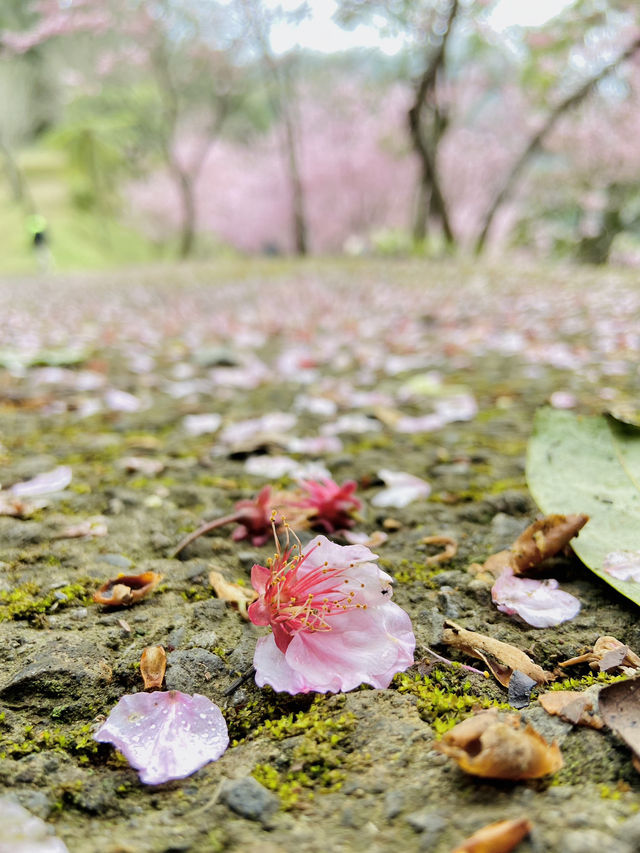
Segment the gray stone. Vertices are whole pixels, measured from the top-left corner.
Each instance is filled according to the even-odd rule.
[[[225,672],[225,665],[218,656],[204,649],[198,648],[173,651],[167,657],[166,686],[168,690],[177,690],[187,693],[201,692],[204,687],[216,676]]]
[[[528,525],[528,521],[516,518],[504,512],[498,512],[491,521],[491,530],[493,546],[497,550],[508,549]]]
[[[594,829],[587,830],[576,830],[565,833],[561,837],[561,848],[564,853],[601,853],[604,851],[615,849],[615,853],[633,853],[632,846],[621,840],[617,840],[613,848],[611,835]]]
[[[108,553],[99,556],[99,560],[120,569],[129,569],[133,565],[132,561],[123,555],[114,553]]]
[[[621,823],[616,829],[616,836],[622,839],[631,845],[635,850],[640,849],[640,811]]]
[[[384,797],[384,802],[383,811],[385,819],[389,821],[392,820],[400,814],[404,807],[406,798],[404,792],[397,790],[389,790]]]
[[[411,827],[415,831],[422,834],[422,848],[427,850],[427,845],[434,844],[447,826],[447,820],[440,814],[432,809],[422,809],[406,816],[405,820]]]
[[[252,777],[247,777],[226,783],[220,795],[221,801],[237,814],[249,820],[264,822],[268,820],[279,807],[279,800],[277,796],[265,788]]]

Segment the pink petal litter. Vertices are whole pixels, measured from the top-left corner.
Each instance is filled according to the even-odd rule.
[[[581,606],[580,601],[572,595],[558,588],[558,583],[554,578],[542,581],[514,576],[510,567],[501,574],[492,587],[492,599],[499,610],[509,615],[516,615],[533,627],[551,627],[573,619],[579,611]]]
[[[640,551],[616,551],[606,555],[603,562],[602,569],[613,577],[617,578],[618,580],[640,582]]]
[[[29,812],[10,796],[2,796],[0,800],[0,825],[2,829],[0,833],[0,853],[69,853],[68,849],[64,842],[55,836],[53,828],[38,817]]]
[[[252,583],[260,598],[249,607],[249,617],[254,624],[271,626],[273,633],[258,640],[254,658],[257,685],[269,684],[277,692],[299,693],[348,691],[365,682],[377,688],[386,688],[395,674],[405,670],[413,663],[415,640],[409,615],[392,601],[391,578],[373,563],[377,558],[367,547],[360,545],[340,546],[318,535],[300,555],[291,547],[276,555],[268,567],[253,565]]]
[[[191,696],[175,690],[166,692],[128,694],[122,697],[93,737],[98,741],[113,744],[139,773],[140,781],[153,785],[188,776],[206,764],[219,758],[225,751],[229,742],[226,723],[219,708],[207,698],[198,694]]]
[[[15,497],[33,497],[51,494],[56,492],[63,491],[71,483],[72,477],[72,469],[68,466],[59,466],[49,471],[38,475],[32,479],[14,484],[11,488],[6,491]]]
[[[418,499],[428,497],[431,491],[431,487],[429,483],[411,474],[383,469],[378,472],[378,476],[385,483],[386,488],[377,493],[371,501],[372,506],[401,508]]]

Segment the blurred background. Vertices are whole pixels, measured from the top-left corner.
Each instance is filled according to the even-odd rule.
[[[98,268],[138,262],[244,255],[388,255],[519,252],[541,259],[563,259],[592,264],[640,262],[640,5],[634,0],[318,0],[307,3],[237,0],[1,0],[0,17],[0,272],[24,272],[38,268]]]

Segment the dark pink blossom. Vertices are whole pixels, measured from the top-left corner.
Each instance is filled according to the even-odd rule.
[[[188,776],[206,764],[219,758],[227,748],[229,741],[226,723],[219,708],[207,698],[198,694],[192,696],[175,691],[129,694],[122,697],[93,737],[98,741],[113,744],[139,773],[140,780],[147,784],[158,784]]]
[[[275,690],[292,693],[347,691],[365,682],[377,688],[387,688],[394,674],[408,668],[413,662],[415,642],[409,615],[392,601],[391,578],[371,561],[378,559],[367,547],[359,545],[340,546],[319,535],[302,554],[293,547],[278,553],[268,567],[253,565],[252,583],[260,598],[249,607],[249,617],[254,624],[271,626],[273,633],[258,640],[254,660],[257,685],[270,684]]]
[[[309,511],[309,521],[314,526],[321,527],[326,533],[330,533],[353,526],[354,522],[353,513],[362,508],[362,502],[353,495],[358,485],[353,481],[347,481],[341,486],[329,478],[324,478],[318,481],[310,480],[301,480],[300,485],[307,494],[299,500],[292,502],[292,505]]]

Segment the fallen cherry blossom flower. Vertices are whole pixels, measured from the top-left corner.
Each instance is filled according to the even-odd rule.
[[[572,619],[577,615],[581,606],[580,601],[572,595],[559,589],[557,580],[549,579],[542,581],[514,576],[512,568],[507,568],[496,581],[492,588],[492,599],[500,611],[512,615],[516,615],[533,627],[551,627]]]
[[[51,494],[57,492],[62,491],[71,483],[72,477],[72,469],[68,466],[59,466],[50,471],[40,474],[29,480],[17,483],[10,487],[7,491],[15,497],[34,497]]]
[[[401,508],[418,499],[428,497],[431,491],[431,487],[429,483],[411,474],[404,472],[396,472],[387,469],[383,469],[377,472],[378,477],[385,483],[386,487],[375,495],[371,501],[372,505],[378,507],[388,507]]]
[[[170,553],[170,557],[175,557],[188,545],[196,539],[216,528],[233,523],[238,524],[232,534],[232,539],[237,542],[248,538],[255,547],[265,544],[272,532],[272,526],[280,522],[274,515],[271,490],[270,486],[265,486],[258,494],[254,500],[244,499],[236,503],[234,512],[228,515],[205,523],[182,540],[174,550]]]
[[[317,462],[302,463],[283,455],[272,456],[268,455],[249,456],[245,462],[244,467],[247,473],[271,479],[278,479],[284,476],[295,478],[307,478],[330,477],[330,473],[325,466]]]
[[[128,456],[118,462],[118,467],[123,469],[127,472],[132,473],[139,473],[147,477],[152,477],[161,473],[165,467],[165,463],[158,459],[142,456]]]
[[[2,826],[2,835],[0,839],[0,853],[69,853],[68,849],[62,840],[55,837],[53,828],[46,824],[43,820],[29,812],[10,796],[2,796],[0,800],[0,826]]]
[[[99,742],[113,744],[139,773],[142,783],[155,785],[189,776],[204,765],[219,758],[227,748],[229,741],[226,723],[219,708],[207,698],[198,694],[191,696],[174,690],[167,692],[127,694],[121,698],[93,737]]]
[[[361,501],[354,496],[357,486],[356,481],[347,481],[341,487],[328,476],[319,481],[311,480],[300,480],[300,486],[307,495],[296,501],[291,501],[291,505],[300,508],[309,512],[310,525],[322,528],[327,534],[353,526],[354,522],[353,513],[361,509],[362,505]]]
[[[118,412],[131,413],[139,411],[143,405],[141,401],[135,395],[117,388],[108,388],[104,394],[104,401],[107,408],[111,411]]]
[[[138,602],[151,593],[158,585],[164,576],[150,570],[141,574],[132,576],[120,575],[116,578],[107,581],[93,594],[93,600],[97,603],[110,607],[129,606]]]
[[[409,615],[391,600],[391,578],[373,563],[378,557],[363,545],[340,546],[319,535],[302,554],[295,546],[279,551],[267,567],[255,564],[252,570],[252,584],[260,598],[249,607],[249,616],[254,625],[271,625],[273,633],[258,640],[254,658],[257,685],[291,693],[348,691],[365,682],[377,688],[386,688],[395,674],[408,668],[413,662],[415,641]]]
[[[626,581],[640,582],[640,551],[615,551],[607,554],[604,559],[602,569],[609,574],[619,580]]]

